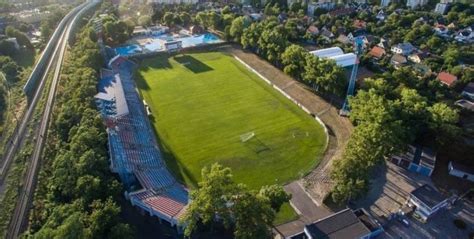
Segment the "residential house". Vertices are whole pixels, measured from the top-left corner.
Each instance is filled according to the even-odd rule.
[[[460,107],[469,111],[473,111],[474,113],[474,102],[472,102],[468,100],[464,99],[461,99],[457,101],[456,100],[455,105],[456,105]]]
[[[351,40],[346,36],[347,35],[341,34],[336,40],[341,43],[344,44],[351,44]]]
[[[462,94],[463,96],[472,100],[474,100],[474,82],[471,82],[463,89]]]
[[[319,30],[318,27],[317,27],[313,25],[312,25],[308,27],[307,32],[314,36],[318,35],[319,34]]]
[[[367,33],[365,29],[359,29],[355,31],[348,34],[347,36],[351,41],[352,42],[358,37],[362,37],[366,35]]]
[[[279,22],[281,23],[285,22],[288,18],[288,15],[285,13],[283,12],[279,14],[278,17]]]
[[[383,38],[380,38],[380,42],[376,45],[379,46],[381,48],[385,49],[389,49],[388,41]]]
[[[407,2],[406,6],[412,9],[416,8],[417,7],[421,7],[428,3],[428,0],[408,0],[405,2]]]
[[[366,48],[372,45],[372,44],[375,40],[375,37],[372,35],[366,35],[363,37],[363,41],[364,45]]]
[[[386,53],[385,49],[382,48],[378,46],[374,46],[369,52],[369,56],[370,55],[375,58],[377,59],[381,59]]]
[[[424,57],[423,58],[423,54],[419,53],[412,53],[414,54],[410,54],[408,57],[408,60],[414,63],[421,63]]]
[[[422,17],[418,18],[418,19],[414,21],[414,24],[424,24],[428,23],[428,22],[427,18],[423,17]]]
[[[422,76],[428,75],[432,73],[430,68],[427,65],[419,63],[417,63],[412,66],[415,71],[415,73],[416,73]]]
[[[304,227],[304,231],[289,237],[291,239],[298,239],[303,238],[308,239],[327,238],[350,239],[367,239],[374,238],[383,232],[382,226],[363,209],[352,210],[348,208],[316,221]]]
[[[261,20],[263,17],[264,16],[260,13],[251,13],[247,15],[251,18],[251,19],[253,22],[257,22]]]
[[[391,162],[410,171],[418,173],[427,176],[431,176],[435,166],[436,158],[436,154],[430,149],[426,147],[417,146],[409,145],[407,151],[403,154],[399,155],[395,155],[390,158]]]
[[[450,203],[448,198],[444,196],[435,189],[426,184],[414,190],[410,193],[409,198],[407,203],[409,207],[414,207],[414,217],[419,219],[424,222],[425,222],[437,212],[442,209],[447,207]]]
[[[320,35],[328,41],[329,41],[333,38],[335,37],[334,34],[325,27],[324,26],[320,32]]]
[[[390,5],[391,1],[392,0],[381,0],[381,4],[380,2],[381,7],[388,7]]]
[[[342,8],[340,9],[339,9],[329,12],[329,15],[332,17],[337,17],[342,16],[349,15],[355,12],[355,9],[353,8]]]
[[[448,171],[450,175],[454,176],[474,182],[474,169],[473,167],[469,167],[462,164],[457,163],[452,161],[450,161],[448,167]]]
[[[445,25],[441,24],[436,24],[434,28],[435,34],[442,37],[448,37],[449,35],[448,36],[449,31],[447,27]]]
[[[400,43],[396,45],[391,47],[391,51],[396,54],[400,54],[406,56],[407,56],[412,53],[415,49],[415,47],[410,43]]]
[[[461,30],[457,32],[456,37],[455,35],[455,40],[459,41],[457,42],[462,42],[469,43],[474,42],[474,32],[471,26]]]
[[[343,34],[346,35],[346,31],[347,31],[345,27],[338,27],[336,31],[336,34],[339,35]]]
[[[405,56],[398,54],[394,54],[391,58],[390,63],[397,69],[401,67],[401,66],[407,63],[407,60]]]
[[[376,19],[380,21],[384,21],[386,18],[387,17],[384,11],[382,10],[381,10],[377,13],[376,18]]]
[[[451,87],[457,81],[457,77],[456,76],[446,72],[440,72],[437,77],[438,80],[443,84],[449,87]]]
[[[366,27],[367,22],[366,24],[366,22],[362,20],[357,19],[353,21],[353,27],[357,29],[365,29]]]

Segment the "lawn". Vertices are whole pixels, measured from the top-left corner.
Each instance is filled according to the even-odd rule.
[[[201,169],[215,162],[230,167],[237,182],[246,184],[251,188],[258,188],[263,185],[278,183],[282,184],[298,178],[309,171],[319,163],[326,145],[326,138],[324,130],[315,120],[282,95],[252,73],[232,57],[219,52],[209,52],[173,56],[169,58],[163,56],[144,60],[136,73],[137,85],[141,95],[150,107],[153,115],[151,120],[160,143],[167,164],[179,180],[192,188],[196,186],[200,178]],[[294,212],[286,204],[281,215],[282,220],[294,216]],[[255,134],[243,143],[240,136]]]

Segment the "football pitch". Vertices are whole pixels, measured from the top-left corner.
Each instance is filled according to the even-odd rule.
[[[241,64],[231,56],[220,52],[181,54],[169,57],[161,56],[144,60],[140,65],[135,76],[140,94],[149,106],[152,114],[151,121],[158,136],[161,148],[168,166],[174,173],[177,178],[193,189],[201,178],[201,169],[216,162],[231,168],[236,181],[255,189],[268,184],[282,184],[298,178],[309,171],[319,163],[326,145],[326,137],[323,127],[315,120]]]

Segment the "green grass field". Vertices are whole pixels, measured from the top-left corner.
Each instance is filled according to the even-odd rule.
[[[247,184],[250,188],[258,188],[263,185],[278,183],[282,184],[298,178],[309,171],[319,163],[325,148],[326,138],[323,128],[313,119],[294,104],[248,70],[231,56],[218,52],[181,55],[169,58],[161,57],[144,60],[136,73],[137,84],[142,96],[149,105],[153,115],[151,120],[159,139],[168,166],[180,180],[190,187],[195,187],[200,179],[201,169],[216,162],[231,168],[236,181]],[[279,217],[281,222],[295,215],[287,204]],[[255,136],[243,143],[240,136],[253,131]]]

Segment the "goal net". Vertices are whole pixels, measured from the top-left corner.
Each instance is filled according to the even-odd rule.
[[[255,134],[254,132],[249,132],[241,135],[240,134],[240,138],[241,142],[245,142],[249,140],[256,135]]]

